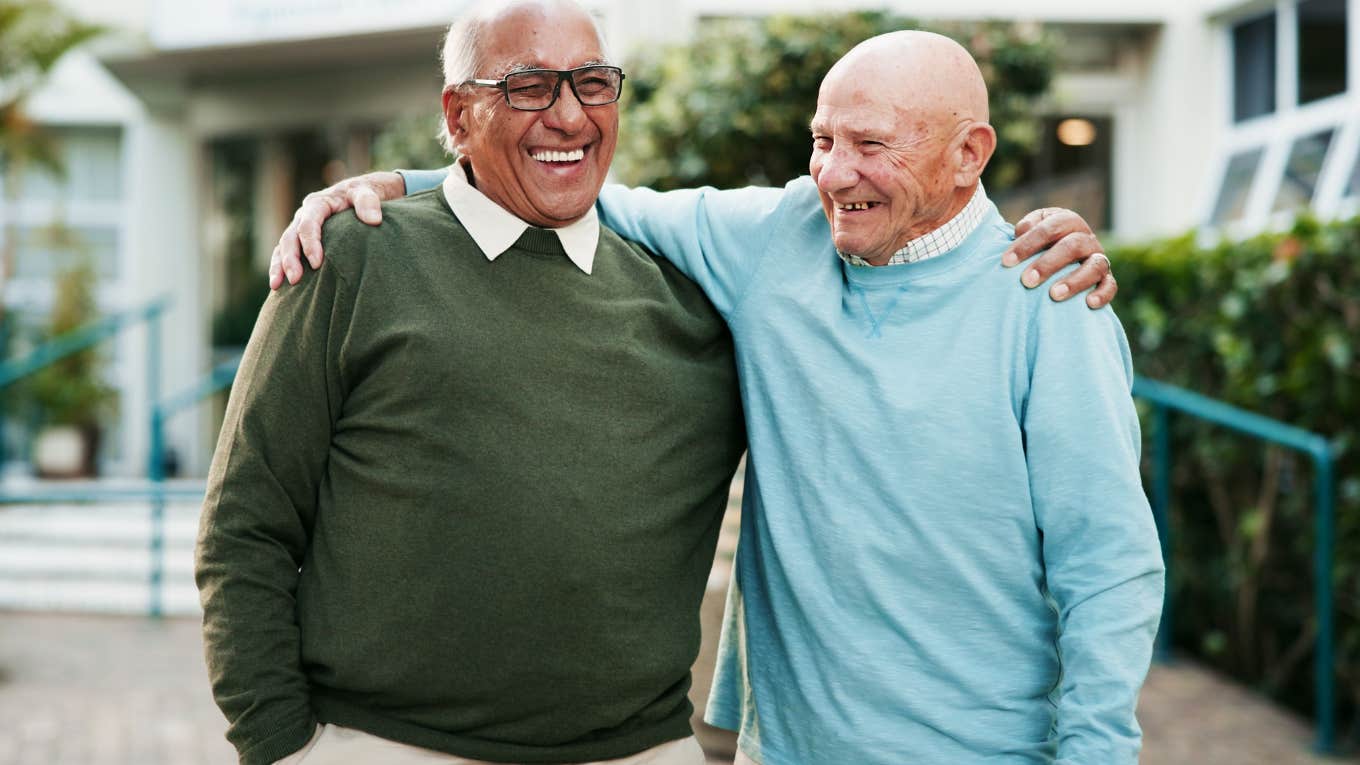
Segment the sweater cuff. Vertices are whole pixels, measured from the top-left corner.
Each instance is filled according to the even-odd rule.
[[[286,727],[257,742],[239,750],[239,765],[271,765],[305,747],[315,733],[318,722],[312,714],[306,720]]]

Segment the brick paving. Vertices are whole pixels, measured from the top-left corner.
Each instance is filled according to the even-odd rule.
[[[197,618],[171,618],[159,621],[142,618],[0,612],[0,765],[230,765],[236,761],[222,734],[226,724],[210,698],[202,658]],[[1139,714],[1146,735],[1142,765],[1318,765],[1360,762],[1316,757],[1309,751],[1313,733],[1306,722],[1192,664],[1154,667],[1140,701]],[[706,696],[740,513],[729,512],[703,611],[704,642],[692,696],[700,704]],[[729,763],[734,741],[729,733],[697,724],[696,729],[714,765]]]

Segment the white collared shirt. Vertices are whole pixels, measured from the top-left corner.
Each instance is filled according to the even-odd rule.
[[[980,224],[989,206],[989,201],[980,182],[973,195],[963,209],[940,227],[910,241],[902,248],[892,255],[885,265],[898,265],[916,262],[943,254],[959,246]],[[858,256],[839,253],[842,259],[850,265],[872,267],[868,262]]]
[[[530,225],[495,203],[468,182],[466,173],[460,163],[455,162],[450,167],[442,188],[449,205],[488,260],[493,261],[511,247]],[[568,225],[548,230],[556,232],[569,259],[587,275],[592,272],[600,231],[597,213],[593,205],[584,217]]]

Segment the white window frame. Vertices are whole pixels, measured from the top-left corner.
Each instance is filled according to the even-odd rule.
[[[1281,187],[1290,152],[1298,139],[1330,128],[1334,131],[1314,190],[1311,211],[1322,219],[1350,215],[1360,211],[1360,197],[1342,198],[1360,146],[1360,82],[1360,0],[1347,0],[1347,91],[1302,105],[1298,104],[1297,0],[1279,0],[1265,13],[1258,6],[1245,13],[1221,19],[1222,52],[1220,67],[1229,83],[1223,91],[1228,124],[1214,158],[1199,217],[1209,231],[1239,239],[1266,230],[1288,229],[1299,211],[1274,212],[1272,208]],[[1276,18],[1276,56],[1275,111],[1240,122],[1233,121],[1234,75],[1233,26],[1272,13]],[[1231,157],[1257,147],[1264,151],[1250,188],[1242,217],[1219,225],[1211,221]]]

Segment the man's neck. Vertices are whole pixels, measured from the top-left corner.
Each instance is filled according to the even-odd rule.
[[[911,227],[901,241],[897,242],[893,252],[871,258],[858,259],[843,255],[852,265],[886,266],[899,264],[940,253],[919,252],[914,254],[904,252],[915,243],[947,226],[966,210],[980,189],[980,182],[976,182],[971,186],[957,189],[950,195],[949,204],[945,212],[932,216],[925,222]],[[937,243],[923,248],[928,251],[937,248]]]

